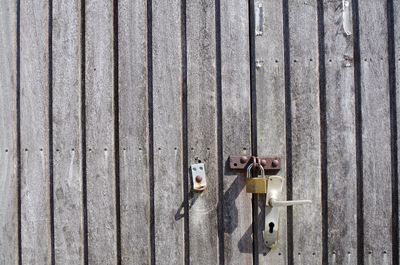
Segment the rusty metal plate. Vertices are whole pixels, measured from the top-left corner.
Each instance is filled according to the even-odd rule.
[[[245,169],[253,160],[252,161],[252,156],[241,156],[231,155],[229,158],[229,164],[231,169]],[[281,169],[281,158],[279,157],[258,157],[260,162],[264,169],[265,170],[271,171],[272,170],[277,171]]]

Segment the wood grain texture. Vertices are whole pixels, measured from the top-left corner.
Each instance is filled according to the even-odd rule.
[[[16,66],[17,1],[0,0],[0,264],[18,264],[18,207],[21,207],[22,264],[51,264],[50,173],[49,148],[53,148],[55,264],[84,264],[82,125],[81,106],[85,103],[87,158],[88,264],[117,264],[115,119],[119,118],[120,195],[121,200],[121,264],[150,264],[152,251],[150,234],[151,180],[154,177],[154,234],[156,264],[216,264],[223,259],[226,265],[253,264],[251,195],[245,192],[245,174],[228,169],[226,162],[230,154],[252,154],[248,0],[220,0],[220,7],[212,0],[186,1],[186,25],[182,25],[181,9],[184,0],[152,0],[152,47],[147,47],[147,1],[118,0],[118,36],[113,35],[113,1],[86,0],[86,102],[81,99],[81,0],[53,1],[52,20],[53,102],[49,102],[49,1],[21,1],[21,205],[19,206],[17,189]],[[354,87],[353,36],[346,35],[343,28],[343,0],[324,0],[324,27],[325,27],[327,177],[328,182],[328,264],[356,264],[357,256],[356,126],[362,126],[363,169],[364,264],[392,264],[392,212],[389,58],[388,58],[387,3],[383,1],[359,1],[361,63],[361,124],[355,124],[356,96]],[[284,37],[290,38],[291,142],[293,199],[313,199],[313,205],[293,207],[293,250],[288,250],[285,209],[281,210],[280,245],[276,249],[266,250],[261,241],[259,264],[287,265],[288,251],[293,252],[293,264],[322,264],[321,141],[319,99],[317,0],[288,0],[290,36],[283,36],[282,1],[256,0],[255,5],[261,4],[264,14],[263,35],[256,36],[257,135],[258,155],[277,155],[286,159]],[[183,209],[186,178],[191,182],[190,168],[182,168],[187,157],[189,164],[205,162],[208,189],[201,193],[189,192],[189,209]],[[393,1],[395,21],[397,118],[400,117],[400,1]],[[222,130],[223,169],[223,220],[218,220],[218,130]],[[114,114],[114,38],[118,37],[119,117]],[[220,26],[222,95],[218,94],[217,73],[217,26]],[[148,89],[148,48],[153,49],[153,87]],[[182,64],[182,29],[187,28],[187,69]],[[49,146],[49,108],[52,107],[53,146]],[[187,104],[187,151],[184,142],[184,104]],[[149,151],[149,124],[153,126],[154,149]],[[188,216],[189,241],[185,242],[184,216]],[[150,152],[154,152],[154,176],[150,176]],[[223,222],[224,238],[218,238],[218,224]],[[153,108],[149,109],[148,91],[153,91]],[[218,124],[218,106],[222,108],[222,124]],[[219,21],[215,16],[216,9],[222,13]],[[187,70],[187,88],[184,85],[184,73]],[[264,216],[261,208],[260,220],[263,227]],[[185,248],[189,244],[189,256],[185,256]],[[153,112],[153,120],[149,120],[149,111]],[[279,175],[287,174],[284,166]]]
[[[53,143],[54,163],[53,167],[54,177],[54,218],[55,262],[59,264],[83,264],[84,260],[83,231],[82,171],[81,116],[81,59],[80,14],[81,10],[80,1],[55,1],[53,5],[53,99]]]
[[[118,33],[119,51],[119,127],[120,154],[121,212],[121,244],[122,264],[150,264],[150,205],[148,131],[147,60],[147,42],[146,1],[125,1],[119,1],[118,11],[119,35]]]
[[[278,175],[285,177],[286,151],[285,108],[284,58],[283,22],[282,1],[264,0],[255,1],[255,9],[262,10],[263,14],[264,20],[258,20],[263,26],[263,31],[261,35],[256,35],[255,43],[256,63],[256,77],[257,115],[258,155],[269,156],[278,156],[282,158],[282,168]],[[279,243],[276,248],[270,249],[266,249],[262,234],[265,227],[265,210],[261,208],[259,223],[260,224],[259,261],[260,264],[272,264],[281,265],[286,264],[287,254],[287,246],[286,227],[287,221],[285,208],[280,209],[279,234]],[[264,207],[265,203],[265,195],[260,203],[260,207]],[[281,199],[286,199],[286,188],[282,193]],[[260,24],[256,23],[256,28],[260,28]]]
[[[396,14],[399,14],[400,10],[400,2],[398,1],[393,1],[394,7],[394,30],[395,52],[395,57],[396,79],[396,98],[397,128],[397,147],[399,147],[400,145],[399,129],[400,127],[400,72],[400,17]],[[398,172],[400,172],[400,165],[398,165],[398,169],[397,167]],[[400,157],[400,151],[398,148],[398,157]],[[397,188],[400,189],[400,182]],[[400,252],[400,245],[398,251]],[[400,236],[400,233],[399,235],[396,236]],[[400,215],[399,218],[400,220]]]
[[[387,18],[385,2],[363,1],[359,8],[360,25],[361,89],[362,123],[363,173],[364,243],[364,260],[373,264],[384,264],[384,260],[391,264],[392,250],[390,245],[391,239],[391,194],[390,123],[389,100],[388,65]]]
[[[48,1],[22,1],[21,5],[20,16],[21,48],[21,96],[21,154],[22,177],[21,204],[22,218],[21,222],[22,244],[22,264],[50,264],[51,260],[50,202],[49,161],[49,99],[48,95],[49,89],[48,75],[49,69],[48,36],[49,10]]]
[[[245,190],[245,174],[229,168],[227,160],[230,155],[251,154],[250,89],[249,29],[248,24],[248,6],[246,1],[236,0],[221,0],[221,53],[222,103],[222,132],[224,171],[223,175],[224,181],[223,185],[224,193],[223,209],[224,219],[224,258],[226,264],[252,264],[252,211],[251,194],[247,194]]]
[[[293,207],[293,248],[294,264],[322,264],[322,230],[321,197],[320,121],[318,56],[317,0],[296,0],[289,2],[290,50],[290,70],[292,145],[292,191],[293,199],[310,199],[313,203],[309,205]]]
[[[355,115],[354,72],[353,51],[353,36],[345,33],[343,26],[344,21],[343,14],[343,0],[325,2],[324,9],[326,83],[326,117],[327,157],[328,205],[328,248],[329,264],[355,264],[357,260],[357,209],[356,156]],[[349,12],[351,15],[351,4],[349,0]]]
[[[14,265],[18,264],[18,206],[17,161],[17,153],[16,138],[17,134],[16,119],[16,21],[16,5],[15,1],[7,0],[1,0],[0,3],[0,92],[0,104],[1,108],[0,115],[0,212],[0,264],[7,264]]]
[[[184,198],[183,194],[182,155],[185,150],[182,150],[182,81],[181,20],[181,0],[168,1],[160,0],[153,0],[152,6],[153,21],[152,25],[153,45],[153,106],[154,142],[154,192],[155,234],[155,259],[157,264],[182,264],[184,260],[184,217],[185,213],[183,208]]]
[[[90,264],[117,264],[116,233],[115,167],[114,132],[114,105],[113,100],[114,96],[113,85],[113,8],[112,1],[88,0],[86,4],[86,32],[85,36],[86,46],[86,115],[87,157],[87,190],[88,224],[88,248]]]
[[[211,0],[201,0],[199,1],[187,1],[187,30],[188,90],[188,157],[189,165],[201,162],[205,163],[207,189],[202,192],[190,192],[189,226],[190,236],[190,264],[218,264],[219,251],[218,247],[218,215],[217,211],[219,178],[218,173],[217,140],[216,60],[215,19],[215,3]],[[191,176],[189,173],[189,189],[191,189]]]

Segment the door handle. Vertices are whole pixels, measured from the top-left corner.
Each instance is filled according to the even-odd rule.
[[[285,207],[297,205],[308,204],[309,204],[313,202],[310,200],[300,200],[286,201],[282,201],[271,198],[268,203],[268,206],[271,207]]]
[[[297,205],[308,204],[312,203],[312,201],[310,200],[296,200],[288,201],[278,200],[281,195],[283,188],[283,178],[279,176],[269,176],[268,178],[267,193],[267,207],[285,207]]]
[[[267,193],[266,204],[266,213],[265,224],[264,239],[267,247],[272,248],[276,245],[278,241],[279,227],[279,207],[285,207],[299,205],[310,204],[313,202],[310,200],[296,200],[288,201],[279,199],[282,193],[284,180],[283,178],[279,176],[274,175],[268,177]]]

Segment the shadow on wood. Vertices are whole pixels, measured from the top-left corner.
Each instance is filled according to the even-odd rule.
[[[189,193],[188,199],[189,201],[188,206],[189,204],[189,211],[201,194],[201,192],[197,192],[192,190]],[[177,221],[184,217],[185,215],[184,209],[185,207],[185,202],[183,201],[177,211],[175,215],[175,220]]]

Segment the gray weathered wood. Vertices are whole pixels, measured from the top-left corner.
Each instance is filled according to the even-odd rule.
[[[182,208],[184,196],[183,197],[182,154],[187,150],[182,150],[182,74],[181,63],[182,59],[181,48],[181,0],[168,1],[160,0],[153,0],[152,4],[153,24],[152,23],[153,46],[153,107],[154,143],[154,191],[155,235],[155,258],[157,264],[182,264],[184,260],[184,211]]]
[[[86,5],[86,33],[85,37],[86,45],[86,116],[87,156],[87,190],[88,224],[88,248],[90,264],[117,264],[116,233],[115,166],[114,134],[113,93],[113,11],[112,1],[87,0]]]
[[[54,163],[53,167],[54,177],[54,224],[55,258],[56,264],[83,264],[84,259],[83,240],[83,207],[82,196],[81,121],[81,68],[80,5],[80,0],[72,1],[54,1],[53,6],[53,105],[53,143]]]
[[[21,204],[22,218],[21,222],[22,244],[22,264],[50,264],[51,260],[50,208],[49,175],[49,108],[48,93],[49,89],[48,76],[49,59],[48,46],[48,30],[49,10],[47,1],[22,1],[20,13],[21,51],[21,138],[22,179]]]
[[[274,155],[282,157],[282,170],[277,174],[285,178],[286,150],[285,115],[285,93],[283,48],[284,50],[283,29],[283,22],[282,1],[265,0],[255,1],[255,9],[263,10],[264,21],[256,19],[259,23],[256,23],[256,28],[260,29],[260,22],[263,26],[263,33],[256,35],[255,43],[256,63],[256,75],[257,115],[258,155],[272,156]],[[282,208],[280,211],[279,234],[279,243],[276,248],[270,249],[266,249],[263,238],[260,233],[260,256],[259,254],[260,264],[272,264],[281,265],[286,264],[287,254],[287,249],[286,226],[287,221],[286,214],[286,209]],[[265,227],[265,215],[261,213],[259,221],[261,234]],[[286,190],[284,188],[281,199],[286,199]],[[265,196],[263,196],[263,204],[260,203],[260,207],[264,207],[265,201]]]
[[[400,18],[398,15],[400,11],[400,1],[393,1],[394,5],[394,31],[395,37],[394,35],[395,45],[395,52],[396,82],[396,98],[397,128],[397,145],[399,148],[400,144],[399,130],[400,126],[400,91]],[[398,149],[398,157],[400,157],[400,149]],[[400,165],[398,165],[398,169],[397,167],[398,172],[400,172]],[[397,188],[398,190],[400,187],[400,182]],[[399,253],[400,251],[400,245],[399,247]]]
[[[230,154],[251,154],[250,58],[249,58],[248,0],[221,0],[219,10],[214,0],[186,1],[186,26],[181,24],[182,0],[152,0],[152,47],[147,47],[147,0],[118,2],[118,36],[113,35],[113,1],[86,0],[86,102],[81,99],[81,1],[53,1],[53,10],[49,10],[49,1],[21,1],[21,206],[17,205],[16,27],[17,1],[0,0],[0,264],[18,264],[18,207],[21,207],[22,264],[51,264],[50,175],[49,148],[53,148],[55,264],[84,264],[82,125],[81,106],[86,105],[88,253],[89,264],[117,264],[116,174],[115,177],[114,38],[119,37],[119,138],[120,154],[121,264],[150,264],[152,250],[150,244],[150,184],[154,177],[155,257],[157,264],[181,264],[185,262],[185,244],[189,244],[190,264],[216,264],[223,259],[225,264],[252,264],[252,223],[251,195],[244,191],[244,174],[231,170],[225,165]],[[287,250],[286,210],[281,211],[280,243],[277,249],[265,250],[260,240],[259,264],[287,264],[288,251],[293,252],[294,264],[322,264],[321,177],[328,181],[328,264],[356,264],[357,238],[356,126],[361,126],[363,157],[364,258],[366,264],[392,264],[390,96],[389,97],[387,3],[383,1],[358,1],[360,10],[361,124],[356,124],[356,88],[354,87],[353,36],[346,35],[343,28],[343,0],[324,1],[325,65],[326,67],[327,176],[321,176],[321,159],[317,0],[289,0],[291,125],[293,199],[313,199],[313,205],[293,207],[293,250]],[[282,1],[256,0],[255,5],[261,4],[264,14],[263,34],[256,36],[256,69],[258,155],[281,155],[285,164],[286,152]],[[189,165],[200,161],[206,163],[208,189],[202,193],[188,193],[190,207],[186,213],[182,207],[187,176],[190,187],[190,168],[182,168],[186,156]],[[395,43],[396,44],[397,105],[400,103],[400,1],[394,1]],[[49,102],[49,12],[52,12],[53,101]],[[148,109],[148,48],[153,49],[153,109]],[[218,95],[217,75],[217,26],[221,31],[222,95]],[[187,88],[183,87],[182,30],[187,29]],[[223,183],[219,183],[218,130],[222,130]],[[187,104],[188,150],[183,150],[183,104]],[[49,147],[49,108],[53,110],[53,147]],[[189,215],[189,242],[184,241],[184,216]],[[149,176],[149,153],[154,152],[154,176]],[[149,123],[154,132],[154,150],[149,150]],[[221,202],[225,220],[218,220],[217,206]],[[218,200],[219,185],[223,184],[223,201]],[[219,226],[223,221],[224,237],[218,238]],[[214,17],[217,10],[221,12],[221,18]],[[222,124],[218,124],[218,115],[222,115]],[[149,111],[153,112],[153,120],[149,120]],[[400,108],[397,106],[397,119],[400,117]],[[285,176],[286,167],[279,174]]]
[[[289,2],[290,48],[290,70],[292,145],[292,169],[293,199],[309,199],[313,201],[312,205],[297,206],[293,207],[293,248],[294,264],[322,264],[322,232],[321,199],[320,140],[319,92],[318,71],[318,45],[317,0],[295,0]]]
[[[16,117],[16,5],[15,1],[7,0],[1,0],[0,3],[0,92],[0,104],[1,108],[0,115],[0,212],[0,264],[7,264],[14,265],[18,264],[18,203],[17,182]]]
[[[187,40],[188,46],[187,50],[188,68],[188,156],[189,166],[200,161],[205,163],[207,183],[207,189],[201,193],[195,192],[190,192],[189,230],[190,234],[190,264],[217,264],[219,255],[218,240],[218,215],[217,211],[219,178],[218,173],[217,140],[217,109],[216,78],[215,15],[215,4],[213,0],[202,0],[200,1],[187,1]],[[193,181],[189,173],[189,184]]]
[[[118,33],[119,49],[119,110],[120,116],[119,121],[120,147],[121,219],[121,246],[122,264],[150,264],[150,198],[149,175],[148,146],[148,113],[147,82],[147,44],[146,1],[134,1],[126,0],[119,2],[118,11],[119,35]]]
[[[362,125],[363,171],[364,249],[364,259],[367,264],[384,264],[385,259],[390,265],[392,258],[391,239],[391,186],[390,131],[388,65],[387,21],[386,4],[380,1],[363,1],[359,8],[360,25],[361,85]]]
[[[251,264],[252,260],[252,211],[251,194],[247,194],[245,190],[245,175],[237,171],[230,170],[226,163],[230,155],[251,154],[251,144],[250,139],[251,135],[250,108],[250,78],[248,12],[248,6],[246,1],[236,0],[221,0],[221,53],[222,103],[223,158],[224,166],[223,182],[224,196],[223,206],[224,220],[224,251],[226,264]]]
[[[343,0],[327,1],[324,6],[326,83],[326,87],[327,163],[328,199],[328,255],[330,264],[355,264],[357,260],[357,197],[356,162],[355,109],[354,76],[353,49],[353,35],[347,35],[344,30],[343,23],[349,23],[351,29],[351,16],[349,21],[343,19]],[[351,4],[349,0],[349,12],[351,15]]]

